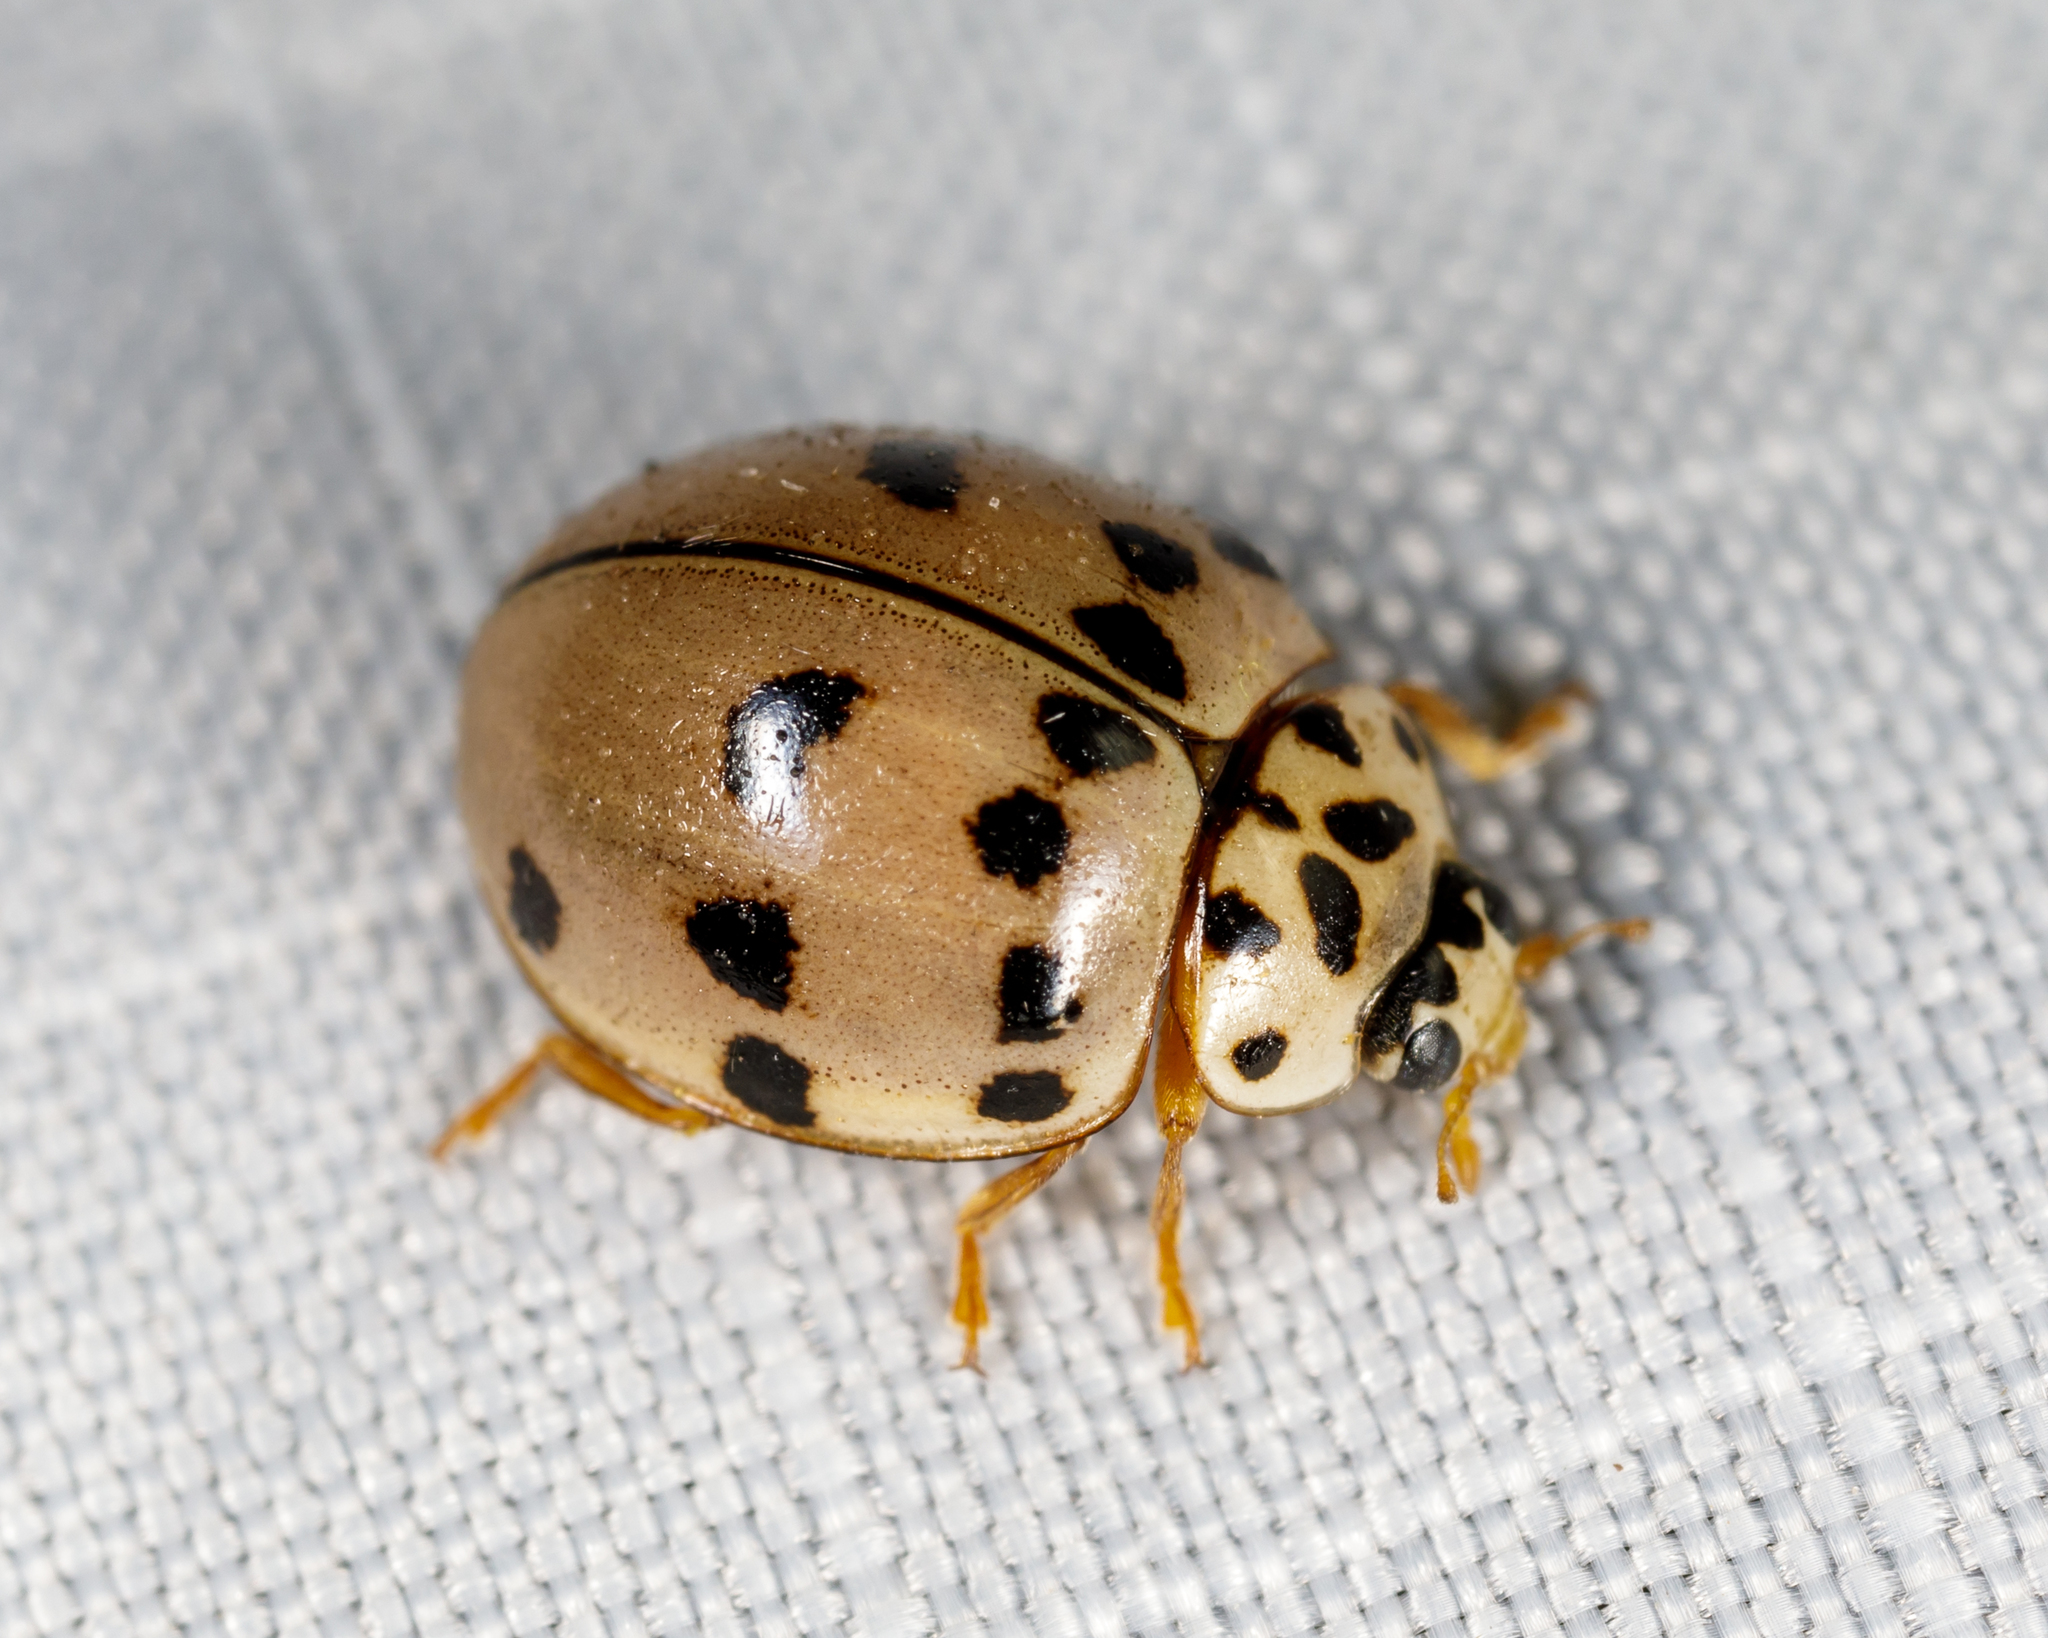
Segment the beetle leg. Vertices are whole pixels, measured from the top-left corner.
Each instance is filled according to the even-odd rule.
[[[1186,1369],[1202,1363],[1198,1320],[1182,1284],[1177,1239],[1185,1192],[1182,1151],[1199,1127],[1208,1100],[1177,1020],[1169,1017],[1161,1036],[1158,1062],[1155,1068],[1155,1116],[1166,1145],[1151,1214],[1158,1250],[1158,1275],[1163,1297],[1162,1323],[1169,1329],[1184,1332]]]
[[[1085,1145],[1085,1136],[1045,1151],[975,1192],[961,1208],[956,1222],[960,1240],[959,1276],[952,1316],[966,1332],[963,1352],[957,1367],[979,1370],[977,1333],[988,1323],[989,1315],[977,1237],[991,1230],[1010,1211],[1045,1185]]]
[[[543,1068],[554,1067],[586,1091],[651,1122],[693,1135],[717,1123],[714,1118],[696,1110],[659,1099],[642,1089],[623,1072],[576,1037],[560,1033],[545,1036],[530,1055],[515,1067],[499,1084],[450,1122],[433,1144],[430,1153],[435,1160],[443,1160],[459,1141],[480,1136],[529,1089]]]
[[[1468,1112],[1471,1100],[1479,1085],[1501,1071],[1492,1063],[1477,1057],[1468,1060],[1458,1080],[1444,1096],[1443,1119],[1436,1147],[1438,1200],[1447,1204],[1458,1201],[1461,1190],[1468,1196],[1476,1190],[1481,1170],[1479,1151],[1470,1131]]]
[[[1515,961],[1515,974],[1518,981],[1526,983],[1539,975],[1554,961],[1585,943],[1602,936],[1610,936],[1632,942],[1647,938],[1652,924],[1645,918],[1594,922],[1567,937],[1545,932],[1530,935],[1518,948]]]
[[[1475,1092],[1486,1083],[1513,1070],[1521,1054],[1527,1019],[1517,991],[1489,1041],[1466,1058],[1461,1074],[1443,1098],[1443,1118],[1437,1145],[1437,1195],[1446,1204],[1475,1192],[1480,1177],[1480,1157],[1469,1127],[1469,1106]],[[1567,937],[1545,932],[1530,935],[1514,953],[1514,976],[1518,984],[1530,981],[1561,956],[1594,938],[1607,935],[1633,941],[1647,936],[1652,923],[1643,919],[1597,922]]]
[[[1541,761],[1549,752],[1551,740],[1569,723],[1572,702],[1590,703],[1592,695],[1582,684],[1567,683],[1531,708],[1505,738],[1498,738],[1479,728],[1453,699],[1435,689],[1412,683],[1390,683],[1384,692],[1416,717],[1438,748],[1451,761],[1473,779],[1490,782]]]
[[[1183,1286],[1177,1245],[1180,1217],[1185,1197],[1183,1149],[1199,1128],[1208,1100],[1189,1042],[1189,1021],[1194,1013],[1199,966],[1203,902],[1198,889],[1184,918],[1168,984],[1154,1073],[1156,1122],[1166,1145],[1150,1218],[1158,1248],[1158,1274],[1163,1300],[1162,1324],[1184,1333],[1186,1369],[1202,1363],[1198,1320]]]

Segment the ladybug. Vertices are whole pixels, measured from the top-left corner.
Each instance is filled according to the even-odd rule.
[[[861,1154],[940,1160],[1032,1157],[975,1194],[960,1212],[957,1302],[969,1366],[987,1316],[978,1240],[1134,1101],[1156,1042],[1155,1113],[1167,1145],[1154,1208],[1165,1321],[1201,1356],[1176,1257],[1183,1152],[1209,1102],[1258,1116],[1315,1107],[1365,1075],[1444,1100],[1437,1192],[1450,1201],[1478,1179],[1466,1110],[1474,1089],[1517,1063],[1526,1026],[1518,985],[1591,932],[1640,936],[1643,923],[1602,924],[1570,939],[1521,932],[1508,898],[1460,860],[1420,732],[1480,779],[1535,761],[1569,714],[1569,689],[1496,740],[1427,688],[1305,685],[1331,651],[1266,559],[1243,537],[1142,493],[977,436],[833,426],[760,436],[649,468],[562,525],[511,581],[467,658],[461,710],[458,793],[485,898],[511,952],[564,1026],[446,1130],[434,1152],[481,1132],[547,1067],[650,1122],[690,1132],[718,1122]]]

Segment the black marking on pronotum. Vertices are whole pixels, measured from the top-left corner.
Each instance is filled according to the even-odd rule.
[[[1316,954],[1333,977],[1344,974],[1356,963],[1356,944],[1362,925],[1362,904],[1355,886],[1343,868],[1320,854],[1310,853],[1301,860],[1298,875],[1316,932]]]
[[[1391,857],[1417,830],[1412,816],[1388,798],[1365,801],[1343,801],[1325,807],[1322,818],[1327,832],[1347,851],[1364,862],[1377,863]]]
[[[1068,992],[1059,954],[1045,945],[1012,946],[1003,957],[999,990],[999,1042],[1046,1041],[1062,1035],[1064,1024],[1076,1021],[1082,1014],[1082,1003]]]
[[[1439,869],[1434,885],[1430,917],[1424,939],[1431,944],[1446,944],[1466,950],[1478,949],[1484,942],[1485,928],[1480,915],[1467,903],[1466,894],[1477,882],[1469,873],[1447,863]]]
[[[859,585],[921,605],[973,624],[1054,664],[1177,735],[1174,720],[1122,682],[1037,633],[952,594],[864,564],[850,563],[808,551],[761,542],[711,538],[692,540],[639,540],[586,549],[542,565],[510,583],[501,597],[501,602],[554,575],[596,565],[685,558],[715,561],[749,562],[813,573]]]
[[[1509,943],[1519,942],[1519,918],[1503,891],[1456,860],[1440,864],[1434,887],[1429,925],[1424,937],[1425,942],[1449,944],[1464,949],[1477,949],[1484,943],[1485,927],[1480,916],[1468,903],[1468,895],[1475,890],[1480,894],[1484,915]]]
[[[1511,904],[1500,889],[1454,859],[1439,866],[1433,892],[1429,921],[1420,947],[1394,976],[1365,1026],[1366,1055],[1378,1057],[1406,1043],[1396,1084],[1427,1090],[1441,1084],[1458,1066],[1463,1048],[1454,1031],[1437,1020],[1413,1030],[1412,1010],[1423,1003],[1446,1007],[1460,995],[1457,976],[1443,952],[1443,945],[1474,951],[1483,945],[1487,920],[1510,942],[1515,941],[1520,926]],[[1478,891],[1486,920],[1466,902],[1469,893]]]
[[[860,477],[883,488],[898,499],[923,511],[953,512],[963,483],[955,446],[918,440],[881,440],[872,447]]]
[[[1246,802],[1247,808],[1258,813],[1267,823],[1278,829],[1289,831],[1297,831],[1301,828],[1299,819],[1281,797],[1273,793],[1260,792],[1252,795]]]
[[[1234,566],[1260,577],[1277,581],[1282,577],[1272,563],[1243,535],[1226,527],[1210,524],[1209,530],[1214,547],[1223,558]]]
[[[722,1072],[723,1085],[739,1102],[781,1126],[810,1127],[816,1119],[806,1100],[812,1072],[806,1065],[773,1043],[754,1035],[739,1035],[730,1040]]]
[[[727,714],[723,775],[724,787],[751,810],[758,802],[776,803],[807,770],[803,752],[821,739],[836,739],[847,723],[852,703],[866,693],[864,686],[850,675],[813,668],[761,683]]]
[[[1423,759],[1422,749],[1402,714],[1395,712],[1390,718],[1393,733],[1401,749],[1411,762],[1420,765]]]
[[[685,920],[686,936],[715,979],[742,996],[778,1013],[786,1007],[793,974],[792,955],[800,946],[790,935],[787,910],[778,903],[729,897],[698,904]]]
[[[1413,1007],[1424,1004],[1447,1006],[1458,998],[1459,988],[1457,976],[1439,946],[1427,942],[1398,971],[1369,1017],[1365,1031],[1366,1056],[1379,1057],[1402,1045],[1411,1032]]]
[[[1056,873],[1063,865],[1071,837],[1059,805],[1020,787],[1008,796],[984,803],[967,826],[989,875],[1009,875],[1020,888],[1031,889],[1042,877]]]
[[[1055,1071],[999,1072],[992,1080],[982,1085],[976,1111],[985,1118],[1019,1124],[1043,1121],[1063,1111],[1073,1099]]]
[[[1475,874],[1474,881],[1481,895],[1485,915],[1495,928],[1508,943],[1517,944],[1521,943],[1522,928],[1519,915],[1506,893],[1491,881]]]
[[[1259,956],[1274,948],[1281,938],[1279,927],[1253,903],[1244,898],[1236,889],[1229,889],[1208,899],[1203,912],[1203,938],[1212,950],[1225,957],[1237,955]]]
[[[509,911],[513,925],[520,938],[537,953],[546,954],[557,944],[560,927],[560,902],[550,882],[524,847],[514,847],[509,854],[511,876]]]
[[[1086,776],[1114,772],[1137,763],[1154,760],[1157,750],[1149,734],[1133,719],[1087,698],[1067,693],[1048,693],[1038,699],[1036,719],[1038,728],[1059,761],[1076,774]]]
[[[1196,586],[1200,577],[1196,557],[1187,547],[1148,527],[1138,523],[1104,521],[1101,527],[1121,563],[1141,584],[1158,593],[1169,594]]]
[[[1144,610],[1128,602],[1074,608],[1070,613],[1075,623],[1121,673],[1162,696],[1179,701],[1186,697],[1186,678],[1184,664],[1167,635]]]
[[[1311,702],[1298,707],[1292,712],[1288,720],[1303,741],[1336,757],[1348,766],[1356,768],[1362,765],[1362,754],[1359,746],[1336,707],[1325,702]]]
[[[1239,1074],[1247,1081],[1257,1081],[1271,1074],[1280,1064],[1288,1044],[1285,1036],[1276,1029],[1269,1028],[1236,1043],[1231,1052],[1231,1059]]]
[[[1400,1065],[1394,1077],[1394,1083],[1402,1088],[1421,1092],[1432,1091],[1444,1084],[1457,1069],[1462,1059],[1462,1043],[1456,1031],[1444,1019],[1432,1019],[1408,1035]]]

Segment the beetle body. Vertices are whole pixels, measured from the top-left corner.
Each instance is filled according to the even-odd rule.
[[[867,1153],[941,1160],[1038,1153],[1031,1187],[1135,1097],[1171,965],[1170,1021],[1192,1064],[1176,1094],[1255,1114],[1303,1108],[1339,1094],[1361,1070],[1426,1091],[1520,1049],[1513,924],[1501,895],[1462,867],[1415,722],[1389,695],[1362,686],[1306,695],[1297,680],[1329,652],[1271,568],[1245,541],[1141,493],[978,438],[831,427],[754,438],[649,470],[565,524],[519,573],[480,633],[466,669],[457,777],[477,871],[507,945],[587,1057],[659,1090],[660,1104],[798,1140]]]

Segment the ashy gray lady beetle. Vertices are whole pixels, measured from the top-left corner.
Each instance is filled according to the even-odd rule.
[[[977,437],[831,427],[758,437],[650,469],[563,525],[513,579],[466,663],[459,755],[460,802],[490,909],[520,965],[565,1026],[442,1134],[435,1153],[487,1127],[548,1066],[646,1120],[691,1132],[717,1120],[856,1153],[929,1159],[1034,1158],[976,1193],[961,1211],[956,1317],[971,1366],[987,1313],[977,1240],[1133,1102],[1161,1014],[1154,1097],[1166,1149],[1154,1210],[1167,1324],[1201,1357],[1176,1258],[1182,1156],[1209,1100],[1247,1115],[1298,1111],[1334,1098],[1364,1073],[1444,1100],[1437,1189],[1449,1201],[1478,1177],[1465,1110],[1476,1086],[1513,1068],[1523,1044],[1520,984],[1588,933],[1520,935],[1506,897],[1460,862],[1416,724],[1480,779],[1535,761],[1567,712],[1563,695],[1541,704],[1505,741],[1480,733],[1450,701],[1421,687],[1306,689],[1299,679],[1330,652],[1265,559],[1246,540],[1141,493]]]

